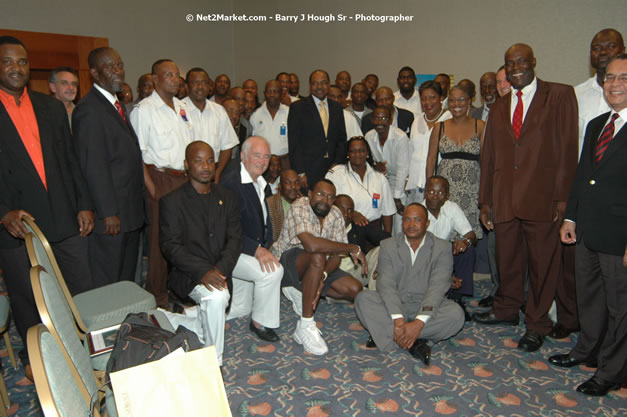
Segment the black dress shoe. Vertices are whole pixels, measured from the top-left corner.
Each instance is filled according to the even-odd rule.
[[[376,348],[376,344],[373,339],[371,335],[369,335],[368,339],[365,345],[368,348]]]
[[[411,355],[415,358],[423,362],[425,366],[429,366],[430,362],[431,349],[428,345],[426,340],[422,339],[418,339],[408,350]]]
[[[618,389],[622,386],[618,383],[609,382],[601,379],[594,375],[592,378],[577,387],[577,391],[590,396],[604,396],[610,391]]]
[[[538,350],[542,345],[545,337],[531,330],[527,330],[523,337],[519,340],[518,345],[518,349],[528,352],[534,352]]]
[[[484,298],[478,302],[478,306],[484,308],[492,307],[494,302],[494,300],[493,296],[489,296]]]
[[[473,316],[474,321],[479,323],[488,325],[505,324],[511,325],[515,326],[519,324],[519,318],[517,317],[510,319],[498,319],[494,314],[492,310],[488,312],[480,313],[475,313]]]
[[[250,330],[258,336],[262,340],[269,342],[276,342],[280,340],[278,336],[273,329],[267,328],[263,326],[256,327],[251,320],[249,326]]]
[[[454,300],[462,309],[464,313],[465,319],[466,322],[470,322],[472,319],[466,308],[465,303],[460,299],[458,300]]]
[[[548,361],[552,364],[560,367],[569,368],[578,365],[583,364],[588,367],[594,368],[598,367],[596,361],[580,360],[574,358],[569,354],[560,354],[549,357]]]
[[[560,324],[558,324],[554,326],[549,334],[550,337],[554,339],[563,339],[567,337],[572,333],[580,330],[578,329],[570,329],[565,327]]]

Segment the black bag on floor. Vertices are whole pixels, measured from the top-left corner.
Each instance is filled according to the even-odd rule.
[[[183,348],[186,352],[203,347],[195,333],[180,325],[174,334],[155,325],[147,313],[129,313],[121,325],[118,332],[116,341],[106,367],[106,378],[108,382],[110,373],[160,359],[179,348]]]

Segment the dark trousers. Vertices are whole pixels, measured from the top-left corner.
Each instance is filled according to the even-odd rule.
[[[561,244],[561,270],[560,279],[558,283],[555,300],[557,309],[557,323],[569,329],[576,329],[580,328],[577,313],[576,287],[575,272],[575,254],[576,250],[574,245],[567,245]]]
[[[472,296],[473,292],[473,275],[475,266],[476,248],[472,245],[464,252],[453,256],[454,262],[454,275],[458,278],[462,279],[462,286],[457,289],[451,289],[448,295],[448,297],[455,300],[460,299],[463,295],[468,296]]]
[[[585,240],[580,240],[576,246],[576,273],[577,303],[581,328],[577,343],[571,352],[572,356],[577,359],[598,359],[598,367],[595,375],[604,380],[621,384],[627,379],[627,269],[622,262],[622,256],[610,255],[590,250],[585,245]]]
[[[93,233],[88,237],[89,245],[89,260],[93,282],[95,287],[100,287],[122,280],[134,281],[139,248],[140,230],[126,232],[121,232],[116,236],[106,235],[98,233]]]
[[[149,249],[149,257],[146,284],[146,290],[154,295],[157,303],[161,307],[168,307],[167,263],[161,252],[159,244],[159,200],[165,195],[184,184],[187,180],[185,176],[174,175],[166,172],[162,172],[154,167],[149,167],[149,171],[152,179],[155,185],[157,195],[155,199],[148,197],[149,225],[147,229]]]
[[[27,254],[26,247],[23,243],[18,248],[6,249],[0,249],[0,262],[10,301],[14,322],[25,347],[27,331],[30,327],[39,323],[40,319],[33,295],[30,277],[30,262]],[[50,243],[67,286],[72,295],[75,295],[93,288],[88,262],[87,238],[83,238],[77,235],[59,242]],[[28,359],[25,354],[20,353],[20,357],[24,363]]]
[[[506,319],[517,317],[519,309],[524,301],[524,288],[525,272],[528,267],[529,283],[529,288],[525,314],[527,328],[542,335],[547,335],[554,325],[548,316],[548,312],[555,297],[561,269],[561,251],[559,239],[559,224],[555,222],[536,222],[515,218],[508,222],[495,224],[497,262],[499,270],[500,284],[495,296],[493,310],[496,317]]]

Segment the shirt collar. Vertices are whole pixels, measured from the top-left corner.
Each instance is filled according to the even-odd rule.
[[[115,102],[120,100],[112,94],[106,90],[104,89],[96,83],[93,83],[93,87],[97,89],[111,104],[115,106]]]
[[[420,249],[424,246],[426,238],[426,233],[422,240],[415,252],[413,250],[409,241],[408,240],[406,235],[404,235],[404,239],[405,243],[408,247],[410,249],[411,253],[418,253]]]
[[[534,76],[533,81],[521,89],[523,96],[528,96],[532,94],[534,94],[537,89],[537,77]],[[515,91],[519,91],[514,88],[513,89]],[[514,92],[513,95],[517,95]]]
[[[325,107],[328,107],[327,97],[324,98],[324,100],[321,100],[312,94],[312,97],[316,106],[316,108],[319,108],[320,102],[321,102],[325,103]]]
[[[246,169],[243,163],[243,162],[240,163],[241,167],[240,173],[241,175],[241,183],[244,184],[253,183],[254,185],[254,182],[252,178]],[[266,187],[267,183],[265,179],[261,174],[257,179],[257,180],[256,184],[260,186],[262,190]]]
[[[11,102],[15,105],[18,105],[16,104],[14,96],[1,89],[0,90],[0,99],[4,102]],[[27,94],[27,89],[25,86],[19,100],[21,104]]]

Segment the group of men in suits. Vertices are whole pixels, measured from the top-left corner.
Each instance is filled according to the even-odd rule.
[[[577,346],[569,354],[553,356],[550,361],[558,366],[599,363],[595,376],[578,388],[583,393],[602,396],[626,379],[625,279],[627,260],[623,206],[627,206],[624,177],[626,60],[623,54],[606,60],[598,81],[610,110],[588,123],[580,161],[577,171],[577,100],[571,87],[538,79],[535,75],[535,58],[529,45],[517,44],[506,50],[504,71],[513,91],[477,110],[489,115],[481,164],[480,206],[483,226],[495,231],[500,282],[491,311],[475,315],[475,321],[487,324],[518,324],[518,309],[524,304],[524,275],[530,276],[529,296],[525,311],[526,331],[518,347],[531,352],[541,348],[545,336],[555,329],[547,314],[560,285],[562,243],[576,245],[576,278],[581,332]],[[35,218],[50,242],[73,294],[120,279],[134,279],[141,230],[146,222],[144,198],[149,193],[154,234],[151,243],[159,242],[159,199],[174,189],[180,200],[210,191],[215,171],[208,170],[214,149],[197,144],[183,158],[183,145],[191,141],[188,116],[175,96],[178,92],[178,67],[170,60],[156,61],[152,73],[155,90],[134,112],[134,126],[116,97],[124,85],[124,66],[118,53],[112,48],[98,48],[90,53],[88,62],[94,86],[73,111],[71,132],[65,107],[53,99],[27,90],[29,68],[26,47],[16,38],[4,37],[0,39],[0,125],[4,132],[0,148],[0,262],[7,284],[19,333],[24,339],[27,328],[39,321],[29,285],[28,262],[22,236],[27,232],[20,220],[23,216]],[[429,352],[425,338],[440,340],[458,332],[459,310],[444,307],[442,288],[450,286],[449,257],[426,230],[427,214],[423,206],[413,204],[405,208],[402,233],[384,242],[380,263],[378,293],[359,293],[356,311],[372,335],[372,343],[388,350],[394,343],[428,363]],[[277,304],[282,267],[270,251],[272,225],[263,193],[263,174],[270,156],[268,143],[262,138],[253,138],[243,153],[241,166],[224,174],[223,182],[230,191],[215,188],[221,210],[239,211],[240,240],[224,240],[237,256],[226,268],[206,267],[190,280],[189,271],[178,270],[184,281],[172,276],[170,286],[189,281],[179,292],[188,296],[197,285],[225,289],[231,277],[239,278],[233,294],[234,313],[248,314],[255,303]],[[287,120],[289,165],[299,174],[305,173],[311,186],[317,185],[332,165],[345,162],[347,140],[342,105],[328,99],[330,75],[318,69],[309,76],[311,95],[291,103]],[[174,165],[150,150],[150,134],[157,138],[163,131],[149,133],[150,114],[169,113],[177,147]],[[386,107],[399,130],[409,131],[415,114],[395,106],[392,90],[386,87],[375,90],[375,105]],[[278,312],[259,315],[254,308],[250,329],[264,340],[279,340],[273,330],[278,327]],[[486,73],[480,82],[482,96],[493,97],[499,74]],[[166,250],[157,245],[154,252],[164,252],[172,265],[182,265],[173,246]],[[199,164],[198,152],[206,157],[193,181],[182,176]],[[273,296],[255,293],[262,287],[257,277],[267,277]],[[228,77],[221,75],[216,100],[224,99]],[[372,129],[372,114],[364,114],[360,122],[363,132]],[[601,31],[598,36],[617,42],[616,33]],[[380,314],[372,316],[372,305],[380,305]],[[403,74],[405,93],[412,80]],[[409,103],[415,96],[404,93],[401,98]],[[400,283],[406,294],[393,294]],[[370,96],[375,87],[364,81]],[[162,227],[173,219],[161,216]],[[219,308],[224,310],[230,297],[223,300]],[[167,232],[162,242],[172,242]],[[402,265],[404,273],[394,271]]]

